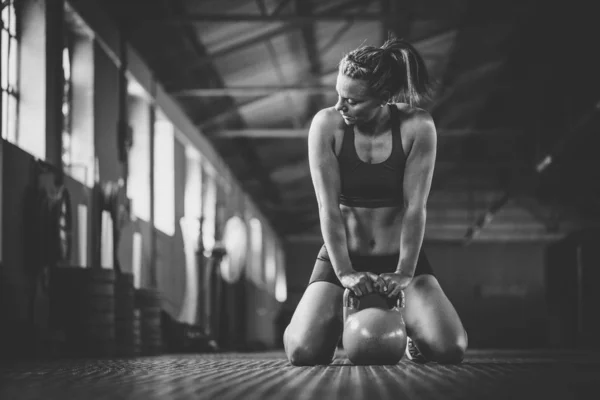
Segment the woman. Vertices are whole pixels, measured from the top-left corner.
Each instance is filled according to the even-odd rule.
[[[407,357],[414,361],[435,361],[441,363],[460,363],[467,346],[467,337],[459,316],[441,288],[421,248],[426,220],[426,204],[430,189],[436,156],[436,131],[431,116],[424,110],[413,107],[427,91],[429,78],[422,58],[411,45],[401,39],[390,39],[379,48],[368,46],[356,49],[345,55],[340,62],[336,86],[338,100],[335,106],[321,110],[314,116],[309,132],[309,164],[317,198],[324,245],[319,253],[309,283],[284,334],[284,345],[288,358],[293,365],[327,364],[331,362],[343,328],[343,294],[346,287],[360,297],[377,292],[393,297],[403,290],[406,302],[404,313],[408,337]]]

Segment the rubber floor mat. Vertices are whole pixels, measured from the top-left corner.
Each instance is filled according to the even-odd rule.
[[[600,352],[557,352],[483,351],[471,350],[460,365],[416,364],[405,359],[393,366],[353,366],[340,351],[330,366],[296,367],[290,365],[282,352],[167,355],[126,359],[92,359],[4,362],[0,363],[0,399],[20,400],[31,399],[80,399],[85,400],[108,399],[262,399],[479,399],[600,399]]]

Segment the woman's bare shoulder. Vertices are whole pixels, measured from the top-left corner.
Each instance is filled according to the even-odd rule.
[[[324,108],[318,111],[313,118],[311,126],[314,126],[332,129],[342,129],[344,125],[344,122],[341,114],[332,107],[327,107],[329,108]]]
[[[432,122],[432,117],[430,113],[426,110],[418,107],[411,106],[405,103],[396,103],[395,106],[401,113],[403,117],[402,119],[403,123],[409,123],[413,124],[428,123]]]
[[[317,112],[313,118],[309,132],[309,137],[321,139],[319,141],[326,140],[330,143],[335,142],[343,135],[344,123],[343,119],[340,114],[332,107],[325,108]]]
[[[437,141],[437,133],[433,119],[430,113],[422,108],[414,107],[404,103],[395,104],[402,115],[400,126],[403,133],[403,137],[406,137],[408,149],[411,149],[415,141],[430,143],[433,147]]]

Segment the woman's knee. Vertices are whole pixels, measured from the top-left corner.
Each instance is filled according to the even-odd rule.
[[[422,294],[426,294],[428,292],[432,290],[436,290],[440,288],[439,282],[438,282],[436,277],[432,275],[428,274],[423,274],[414,277],[409,287],[411,290],[416,290]]]
[[[419,349],[427,359],[443,364],[458,364],[462,362],[464,358],[468,345],[468,339],[465,331],[464,335],[460,335],[451,338],[446,337],[428,341],[416,341],[417,345]]]
[[[444,346],[436,350],[436,354],[434,356],[435,361],[441,364],[458,364],[462,362],[464,358],[466,352],[467,346],[465,342],[461,341],[456,341],[454,342],[445,344]]]
[[[342,304],[343,290],[337,286],[328,282],[314,282],[308,286],[289,324],[284,333],[284,345],[287,357],[292,365],[306,365],[327,364],[332,361],[338,341],[342,331]]]
[[[285,348],[286,354],[290,363],[295,366],[301,366],[322,365],[331,363],[335,352],[335,346],[330,346],[327,339],[326,341],[311,339],[306,336],[294,335],[289,333],[289,326],[284,334]]]

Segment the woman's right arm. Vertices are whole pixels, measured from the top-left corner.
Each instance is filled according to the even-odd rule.
[[[347,246],[346,232],[339,204],[339,197],[341,189],[339,166],[334,148],[334,133],[339,128],[335,112],[327,109],[318,112],[313,119],[309,130],[308,141],[309,166],[318,204],[320,225],[324,241],[335,272],[342,285],[351,289],[359,296],[373,291],[373,281],[378,278],[375,274],[365,273],[357,273],[352,267]]]
[[[318,112],[314,117],[309,130],[308,141],[309,166],[318,204],[321,231],[328,253],[337,276],[353,272],[347,247],[347,238],[339,204],[339,198],[341,187],[338,162],[334,150],[334,133],[338,128],[330,110],[325,109]]]

